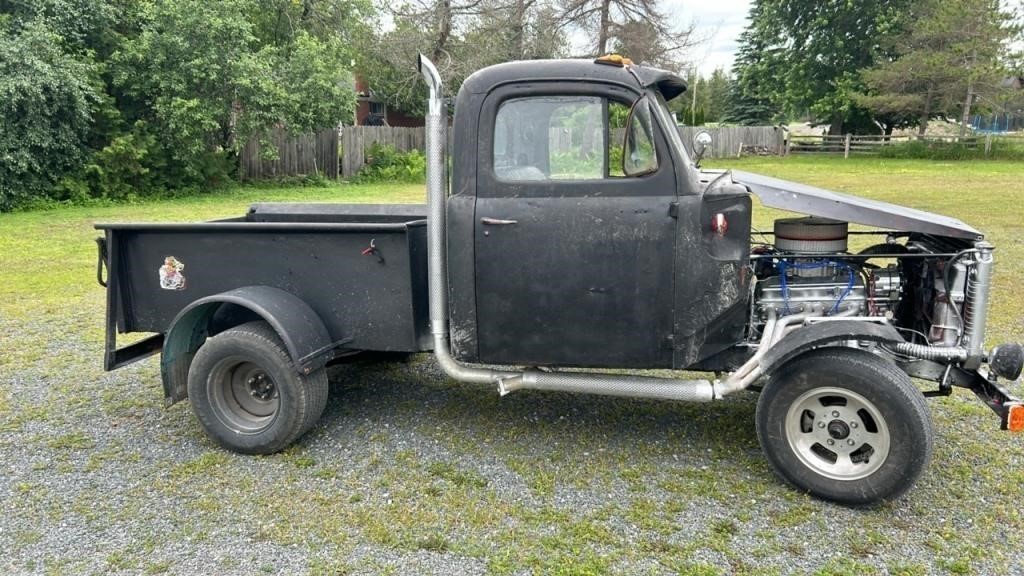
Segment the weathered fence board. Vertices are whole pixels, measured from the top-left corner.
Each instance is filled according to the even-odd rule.
[[[353,126],[341,128],[341,137],[342,156],[341,165],[341,176],[345,178],[353,177],[366,162],[366,151],[375,143],[390,145],[403,152],[414,150],[425,151],[425,133],[424,128],[411,128],[380,126]]]
[[[789,151],[793,153],[842,153],[847,156],[853,153],[878,153],[881,148],[892,145],[903,144],[914,141],[919,141],[938,146],[948,145],[958,143],[969,149],[974,149],[987,143],[974,136],[964,138],[950,137],[945,138],[939,137],[895,136],[871,135],[854,135],[802,135],[790,137]]]
[[[692,144],[694,135],[702,131],[708,131],[712,137],[712,142],[709,148],[704,154],[704,158],[718,158],[735,157],[741,154],[764,154],[781,155],[785,153],[785,133],[781,128],[774,126],[737,126],[715,127],[699,127],[683,126],[678,128],[680,135],[689,154],[693,155]]]
[[[320,174],[327,178],[337,179],[339,175],[338,132],[334,129],[323,130],[314,134],[290,135],[285,129],[275,128],[269,134],[252,138],[241,151],[239,162],[239,172],[242,180],[252,180],[266,178]]]
[[[366,152],[373,143],[391,145],[400,151],[425,150],[425,133],[423,127],[411,128],[380,126],[347,126],[339,129],[324,130],[316,134],[292,136],[282,129],[273,130],[262,138],[254,138],[247,143],[240,156],[240,173],[243,180],[314,174],[318,173],[329,178],[353,178],[367,161]],[[771,126],[748,127],[678,127],[680,137],[691,155],[693,134],[706,129],[712,136],[712,144],[705,154],[706,158],[736,157],[741,150],[745,154],[785,154],[785,140],[781,129]],[[567,152],[584,140],[584,136],[563,128],[556,128],[549,132],[549,145],[552,152]],[[620,129],[613,137],[620,140],[623,133]],[[269,152],[276,149],[276,156]]]

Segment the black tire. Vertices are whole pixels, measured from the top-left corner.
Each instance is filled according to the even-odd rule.
[[[326,371],[321,369],[303,376],[294,367],[279,337],[265,321],[255,321],[226,330],[207,340],[196,353],[188,373],[188,391],[193,411],[206,433],[221,446],[233,451],[249,454],[270,454],[287,447],[315,424],[326,406],[328,387]]]
[[[817,497],[847,505],[866,505],[895,499],[912,487],[927,466],[932,454],[933,432],[930,416],[924,397],[913,385],[909,377],[892,362],[866,351],[852,348],[824,348],[803,354],[783,365],[769,380],[759,398],[756,413],[756,424],[759,441],[774,472],[793,485]]]

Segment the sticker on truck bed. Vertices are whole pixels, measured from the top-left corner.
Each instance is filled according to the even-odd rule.
[[[173,256],[168,256],[164,258],[164,263],[159,269],[160,288],[167,290],[184,290],[186,286],[186,278],[182,272],[185,266]]]

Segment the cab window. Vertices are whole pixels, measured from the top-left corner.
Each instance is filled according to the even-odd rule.
[[[638,117],[636,105],[632,110],[621,102],[593,96],[545,96],[511,99],[500,105],[495,122],[493,157],[496,177],[502,181],[570,180],[594,180],[638,175],[656,169],[657,161],[654,150],[649,109],[645,106],[646,113]],[[642,126],[627,126],[635,117],[641,120]]]

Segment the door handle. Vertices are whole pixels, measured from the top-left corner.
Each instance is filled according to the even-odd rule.
[[[481,223],[485,225],[513,225],[517,224],[517,220],[500,219],[485,217],[481,218]]]

